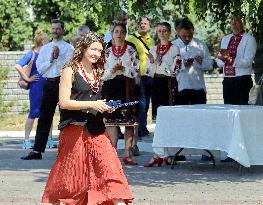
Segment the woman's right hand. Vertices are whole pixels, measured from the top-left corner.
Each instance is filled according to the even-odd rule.
[[[230,60],[230,55],[227,49],[220,49],[219,53],[217,57],[224,62],[226,62],[226,61]]]
[[[109,113],[114,111],[114,108],[111,107],[106,104],[106,100],[98,100],[91,103],[93,103],[92,107],[94,107],[92,108],[99,112],[103,113],[104,112],[109,112]]]
[[[122,71],[124,71],[124,67],[122,65],[118,64],[116,64],[113,68],[112,70],[113,72],[114,73],[118,71],[124,72]]]

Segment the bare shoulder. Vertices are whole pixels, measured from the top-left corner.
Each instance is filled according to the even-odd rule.
[[[61,71],[61,77],[63,78],[67,77],[71,77],[73,73],[73,71],[72,67],[68,66],[64,67]]]
[[[62,71],[64,73],[73,73],[73,71],[72,67],[68,66],[67,66],[63,68]]]

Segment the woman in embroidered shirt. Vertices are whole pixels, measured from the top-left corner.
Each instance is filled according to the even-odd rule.
[[[157,36],[159,41],[157,45],[152,48],[149,52],[150,52],[146,67],[149,75],[153,77],[152,96],[152,109],[153,119],[155,119],[157,112],[157,108],[162,105],[164,106],[168,105],[172,105],[172,91],[175,86],[176,81],[175,76],[176,59],[179,55],[179,49],[170,42],[171,27],[169,23],[165,22],[157,23]]]
[[[157,108],[162,105],[164,106],[168,105],[172,105],[172,90],[175,86],[176,81],[175,76],[180,63],[180,57],[179,48],[171,43],[170,40],[171,28],[170,24],[166,22],[162,22],[157,24],[157,36],[159,41],[157,45],[150,50],[150,54],[148,55],[147,66],[147,74],[153,77],[152,106],[153,114],[155,118],[157,113]],[[160,166],[164,161],[167,165],[171,164],[171,159],[166,152],[166,150],[155,148],[154,149],[155,154],[149,162],[144,164],[145,167],[151,167],[155,165]],[[165,155],[161,157],[161,153]]]
[[[120,100],[123,102],[127,102],[136,100],[137,96],[136,89],[136,79],[138,75],[139,66],[138,61],[136,50],[132,46],[127,44],[125,40],[126,32],[126,26],[123,24],[118,24],[114,26],[112,33],[113,41],[113,45],[106,50],[106,55],[105,72],[103,78],[104,82],[103,87],[103,93],[107,101],[110,100]],[[125,164],[136,165],[137,163],[131,159],[131,153],[132,142],[134,134],[134,127],[137,123],[136,116],[136,106],[130,106],[123,108],[119,108],[113,113],[108,115],[106,123],[107,129],[113,144],[115,147],[117,146],[118,134],[117,126],[121,125],[125,126],[125,156],[123,160]]]
[[[109,204],[113,205],[126,205],[132,202],[133,198],[130,191],[115,149],[112,145],[105,131],[105,127],[102,113],[113,111],[111,107],[107,105],[104,100],[100,100],[101,81],[104,70],[104,46],[103,39],[96,33],[91,32],[80,38],[78,42],[71,62],[62,71],[59,89],[59,101],[61,109],[60,131],[60,143],[57,158],[51,170],[42,200],[41,202],[57,204],[61,202],[65,204],[84,205],[105,205]]]

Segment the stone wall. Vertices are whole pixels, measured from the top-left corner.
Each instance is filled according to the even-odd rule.
[[[3,99],[5,104],[14,104],[10,110],[11,113],[20,113],[27,110],[29,105],[28,95],[28,91],[19,88],[17,83],[19,76],[14,66],[16,61],[27,52],[15,51],[13,52],[0,52],[0,66],[4,67],[8,67],[10,69],[7,80],[4,83],[3,92],[3,96],[1,96]],[[212,74],[210,75],[205,75],[205,79],[207,88],[207,103],[212,104],[223,104],[222,89],[222,83],[223,77],[219,74]]]
[[[223,104],[223,92],[222,94],[223,86],[222,88],[223,75],[221,74],[212,74],[208,75],[205,75],[204,79],[205,79],[206,86],[207,92],[207,104]]]
[[[28,91],[26,90],[20,89],[17,84],[19,77],[19,75],[15,68],[15,64],[17,60],[21,58],[26,52],[27,51],[10,51],[8,52],[0,52],[0,70],[3,66],[4,67],[9,69],[8,77],[7,78],[4,82],[3,88],[3,92],[1,97],[6,105],[12,104],[12,107],[10,107],[10,112],[15,113],[23,112],[23,111],[28,109],[29,105],[28,96]]]

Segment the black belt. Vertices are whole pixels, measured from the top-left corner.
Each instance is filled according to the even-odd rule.
[[[46,77],[47,81],[53,82],[58,81],[60,80],[60,76],[52,78],[47,78]]]
[[[224,77],[224,80],[228,81],[232,81],[237,80],[247,79],[251,78],[251,75],[245,75],[241,76],[229,77]]]
[[[153,78],[151,77],[146,75],[142,75],[141,78],[142,80],[143,78],[146,79]]]
[[[157,74],[157,73],[153,76],[155,77],[162,78],[167,77],[167,78],[171,76],[167,76],[163,74]]]

